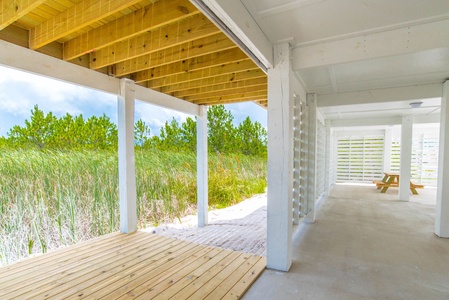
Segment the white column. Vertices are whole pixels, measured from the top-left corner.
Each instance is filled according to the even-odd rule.
[[[412,148],[413,124],[413,116],[402,116],[401,137],[400,163],[399,197],[399,200],[404,201],[409,201],[410,195],[411,162]]]
[[[197,118],[197,199],[198,221],[198,227],[205,227],[208,223],[208,146],[208,137],[207,120],[207,106],[200,106],[199,112],[201,112]]]
[[[317,117],[316,94],[307,94],[308,120],[308,150],[307,173],[307,191],[308,213],[304,220],[309,223],[315,222],[315,215],[316,193],[316,177],[317,145]]]
[[[392,132],[391,128],[387,128],[385,131],[384,136],[384,144],[383,163],[383,171],[388,173],[391,169],[391,165],[392,145]]]
[[[330,179],[331,165],[330,167],[331,161],[331,124],[330,120],[325,120],[326,136],[325,135],[326,140],[325,147],[325,172],[324,177],[325,175],[324,181],[325,179],[324,186],[324,192],[325,196],[329,196],[330,186]]]
[[[135,232],[137,229],[136,191],[135,161],[134,152],[134,105],[135,101],[134,94],[134,81],[127,79],[120,79],[120,93],[118,97],[118,141],[119,183],[120,211],[120,232],[127,233]]]
[[[291,68],[289,43],[274,46],[275,67],[268,70],[268,192],[267,215],[267,267],[273,269],[284,271],[288,271],[292,262],[292,223],[293,155],[293,93],[290,84]]]
[[[449,119],[449,81],[446,81],[443,85],[443,96],[441,102],[440,132],[439,145],[439,158],[438,173],[437,196],[436,210],[435,231],[436,235],[443,238],[449,238],[449,130],[447,130]]]

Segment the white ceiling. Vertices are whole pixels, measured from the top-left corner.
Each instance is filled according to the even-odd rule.
[[[445,0],[241,0],[272,43],[293,38],[298,45],[326,40],[353,36],[375,31],[404,27],[408,25],[449,17],[449,1]]]
[[[317,68],[312,68],[296,71],[306,85],[309,90],[321,94],[326,94],[383,88],[440,82],[449,77],[449,48],[444,49],[437,49],[416,53],[360,61]]]
[[[440,21],[449,20],[449,0],[299,0],[240,0],[272,43],[287,41],[296,49],[331,42],[337,42],[344,39],[361,37],[371,34],[384,33],[429,23],[436,24]],[[440,28],[444,38],[432,49],[415,48],[422,50],[410,51],[399,51],[397,55],[383,55],[339,63],[334,63],[313,67],[295,68],[294,70],[306,86],[307,92],[314,92],[318,94],[328,94],[354,92],[443,82],[449,78],[449,25],[448,28]],[[410,113],[417,114],[437,113],[435,101],[424,100],[423,109],[410,111],[407,101],[378,105],[350,105],[338,107],[334,106],[322,108],[323,113],[330,118],[370,118],[392,116],[399,116]],[[387,43],[381,44],[381,48],[394,47]]]
[[[409,104],[417,101],[399,101],[382,103],[382,106],[378,103],[360,104],[320,107],[319,109],[326,119],[334,120],[339,119],[350,119],[373,118],[384,117],[384,118],[401,116],[412,115],[432,115],[440,113],[440,108],[441,98],[432,98],[430,99],[423,99],[418,102],[422,102],[422,103],[420,108],[412,108]]]

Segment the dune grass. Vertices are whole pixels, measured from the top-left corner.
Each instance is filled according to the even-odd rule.
[[[0,153],[0,265],[10,263],[34,253],[39,253],[119,230],[118,174],[117,165],[117,156],[116,152],[80,151],[55,151],[9,150],[2,149]],[[196,154],[152,151],[136,151],[136,165],[138,221],[140,228],[179,218],[196,210]],[[266,185],[266,162],[262,159],[254,157],[230,155],[211,155],[209,159],[209,202],[211,207],[226,207],[254,194],[264,192]]]

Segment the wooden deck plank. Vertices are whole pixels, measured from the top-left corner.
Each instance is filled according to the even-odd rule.
[[[180,272],[176,273],[176,276],[172,277],[168,280],[158,286],[151,291],[151,293],[148,292],[140,296],[144,299],[150,297],[154,299],[164,300],[170,298],[184,288],[190,284],[195,280],[204,274],[209,270],[215,266],[220,264],[222,260],[226,259],[233,251],[227,250],[223,250],[223,251],[214,256],[208,261],[195,269],[193,267],[184,269]],[[153,298],[152,295],[156,295]]]
[[[49,263],[51,257],[56,257],[64,255],[63,251],[68,251],[64,253],[77,252],[77,250],[86,250],[90,248],[88,246],[97,247],[103,243],[107,243],[107,239],[111,239],[121,234],[118,232],[108,234],[88,241],[84,241],[74,245],[54,251],[43,254],[39,254],[19,261],[12,264],[0,267],[0,279],[2,278],[11,276],[12,274],[22,272],[23,270],[42,263]]]
[[[154,239],[150,237],[147,239],[141,239],[134,243],[128,243],[119,247],[115,247],[96,252],[80,259],[74,261],[71,258],[70,263],[65,264],[63,263],[56,265],[56,268],[39,270],[29,273],[21,278],[19,278],[19,282],[12,280],[7,283],[14,288],[14,292],[10,291],[0,290],[0,296],[4,291],[7,297],[16,297],[20,295],[23,298],[38,298],[39,293],[44,293],[51,288],[54,293],[59,288],[67,283],[71,284],[71,280],[90,272],[94,269],[103,266],[109,266],[113,261],[124,260],[129,260],[128,255],[146,248],[150,240],[156,246],[159,242],[166,243],[167,239],[161,239],[158,237]],[[55,276],[62,279],[55,280]],[[128,250],[133,249],[132,252]]]
[[[204,284],[201,288],[187,298],[192,300],[197,299],[203,299],[207,297],[211,293],[215,290],[220,283],[225,281],[236,270],[247,261],[250,256],[249,254],[245,254],[238,256],[235,260],[225,267],[209,281]]]
[[[186,247],[183,253],[168,257],[159,264],[153,264],[141,270],[126,282],[119,286],[112,289],[108,287],[90,296],[93,298],[114,299],[129,293],[130,295],[133,288],[140,286],[148,286],[162,278],[166,271],[171,269],[177,271],[181,262],[193,259],[199,255],[205,254],[213,248],[208,248],[198,249],[195,244],[191,244],[192,247]]]
[[[217,284],[215,290],[203,299],[213,300],[222,298],[226,295],[227,291],[231,290],[238,281],[262,258],[254,256],[250,256],[246,261],[246,262],[241,265],[224,280]]]
[[[179,280],[184,276],[197,268],[202,265],[213,259],[216,255],[220,254],[225,250],[217,248],[213,248],[203,255],[198,255],[195,259],[183,264],[178,264],[176,270],[172,269],[166,271],[162,276],[158,276],[157,280],[149,284],[141,285],[132,290],[130,294],[123,295],[125,296],[118,299],[151,299],[153,298]]]
[[[48,260],[40,260],[37,265],[31,258],[30,266],[19,266],[17,271],[13,269],[5,271],[6,276],[0,279],[0,284],[6,281],[11,281],[15,278],[23,277],[24,271],[28,274],[48,273],[50,271],[54,269],[58,269],[71,263],[78,263],[85,260],[88,261],[90,257],[94,257],[99,252],[115,251],[116,250],[140,240],[142,239],[136,236],[130,237],[126,236],[116,241],[111,239],[107,244],[101,243],[97,246],[90,245],[84,249],[79,249],[74,252],[72,251],[66,251],[67,248],[60,249],[58,255],[49,255]],[[44,264],[45,268],[41,268]],[[0,271],[4,272],[0,267]]]
[[[160,236],[145,232],[140,232],[133,234],[114,234],[98,239],[38,256],[0,269],[2,283],[0,287],[0,299],[18,298],[23,299],[139,299],[206,299],[217,299],[223,297],[235,298],[243,295],[265,266],[265,259],[258,256],[207,246]],[[3,268],[7,273],[2,273]]]
[[[233,262],[240,256],[245,254],[238,252],[234,252],[221,261],[219,265],[216,265],[209,269],[208,271],[197,278],[184,288],[170,298],[171,300],[180,299],[186,299],[190,296],[197,291],[218,274],[222,270]]]
[[[91,263],[85,264],[84,263],[71,269],[69,273],[64,274],[57,279],[50,280],[50,283],[46,283],[45,287],[41,287],[21,296],[28,298],[39,299],[53,299],[51,298],[61,299],[76,293],[78,293],[78,289],[72,290],[72,286],[80,287],[84,285],[91,285],[98,284],[102,280],[118,272],[115,268],[125,269],[131,265],[135,260],[141,256],[146,256],[149,258],[175,245],[169,240],[163,240],[157,244],[152,244],[146,243],[131,245],[125,249],[121,249],[120,253],[113,252],[108,254],[101,259],[95,260]]]
[[[32,261],[35,259],[31,259],[30,267],[20,266],[19,271],[12,270],[9,272],[4,272],[8,275],[0,279],[0,285],[4,285],[7,281],[10,285],[25,281],[32,280],[36,276],[41,276],[40,279],[44,276],[51,274],[54,271],[62,271],[62,268],[70,267],[73,264],[78,264],[82,262],[88,262],[96,258],[97,252],[105,253],[109,250],[116,250],[128,245],[132,242],[140,239],[132,239],[129,237],[125,237],[119,239],[120,243],[110,240],[110,242],[105,244],[99,244],[99,247],[90,246],[85,249],[79,249],[75,252],[71,251],[67,251],[61,248],[58,255],[48,255],[48,261],[42,260],[41,259],[37,265]]]
[[[222,299],[240,299],[250,286],[260,275],[266,266],[266,261],[264,258],[260,258],[253,266],[228,292]]]
[[[80,278],[78,281],[74,282],[74,286],[69,289],[66,289],[64,292],[52,295],[49,299],[76,298],[98,298],[98,295],[103,295],[105,291],[110,291],[112,287],[118,288],[122,281],[126,283],[138,275],[141,270],[146,267],[147,263],[153,265],[158,262],[163,265],[169,255],[175,256],[181,254],[188,246],[184,243],[180,241],[173,241],[169,245],[170,247],[147,253],[143,253],[137,257],[130,257],[129,262],[125,263],[119,262],[119,264],[111,267],[113,268],[100,268],[94,272],[95,278]]]

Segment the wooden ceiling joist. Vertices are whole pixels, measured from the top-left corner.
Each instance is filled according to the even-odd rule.
[[[260,78],[250,79],[246,80],[228,83],[223,84],[211,85],[207,85],[202,87],[185,90],[172,93],[172,96],[179,98],[183,98],[189,96],[202,95],[202,94],[214,92],[218,94],[224,95],[227,91],[234,90],[238,88],[251,88],[255,86],[262,86],[262,89],[266,89],[267,80],[265,76]]]
[[[115,13],[131,5],[134,5],[142,0],[84,0],[55,16],[43,23],[31,29],[30,36],[30,49],[36,49],[41,47],[91,24]]]
[[[89,31],[65,43],[64,48],[64,60],[71,60],[84,54],[106,47],[124,40],[127,40],[141,34],[200,13],[197,8],[188,1],[184,0],[160,0],[160,1],[117,19],[104,25]]]
[[[257,68],[253,69],[250,69],[223,75],[216,76],[187,82],[170,85],[166,85],[158,89],[160,91],[164,93],[171,93],[179,91],[186,90],[194,88],[205,87],[212,85],[225,84],[225,83],[238,82],[244,80],[259,78],[266,78],[266,74],[261,70]]]
[[[135,73],[131,78],[137,82],[141,82],[178,73],[189,72],[221,65],[227,63],[236,62],[247,59],[246,54],[238,48],[233,48],[233,49],[217,52],[200,57],[190,59],[183,61],[157,67],[148,70]]]
[[[207,92],[190,96],[178,97],[178,98],[192,102],[202,99],[206,99],[216,97],[221,97],[233,95],[240,95],[243,97],[245,94],[253,92],[256,93],[260,92],[262,93],[266,93],[267,89],[267,85],[265,84],[259,84],[261,85],[257,85],[246,87],[241,87],[225,90],[223,90],[218,92],[212,91],[214,92]]]
[[[110,65],[115,64],[144,55],[150,54],[164,49],[176,46],[222,32],[216,26],[203,15],[197,14],[193,16],[179,21],[175,23],[164,26],[129,39],[113,44],[101,49],[96,48],[95,52],[91,52],[90,65],[91,69],[98,69]],[[69,60],[76,56],[68,56]],[[66,46],[65,51],[69,51]],[[82,52],[78,51],[77,55]]]
[[[194,104],[211,106],[214,105],[229,104],[236,103],[249,102],[253,102],[260,105],[265,108],[266,108],[267,104],[267,98],[261,97],[263,98],[246,97],[248,98],[240,98],[221,100],[204,102],[200,101]],[[262,103],[266,103],[263,106]]]
[[[216,96],[212,97],[193,100],[191,102],[202,105],[222,104],[238,102],[251,101],[263,99],[267,99],[267,91],[265,90],[266,91],[246,92],[223,96]]]
[[[233,62],[195,71],[186,72],[179,74],[170,75],[160,78],[153,79],[146,82],[148,88],[163,90],[162,89],[166,86],[177,84],[185,83],[189,82],[203,79],[207,80],[217,76],[223,75],[232,74],[236,72],[242,72],[248,70],[259,69],[251,59],[246,59],[238,62]]]
[[[27,14],[47,0],[18,0],[14,1],[0,0],[0,30],[5,28],[14,22]]]
[[[148,69],[149,66],[154,67],[160,66],[188,59],[190,59],[221,51],[238,47],[226,36],[222,32],[213,36],[210,36],[169,48],[165,49],[119,63],[116,66],[116,76],[122,76]]]
[[[137,85],[163,93],[191,103],[210,105],[249,101],[253,101],[263,106],[267,106],[267,76],[226,34],[204,15],[188,0],[8,0],[0,0],[0,39],[41,52],[56,58],[118,78],[129,78],[135,81]]]

